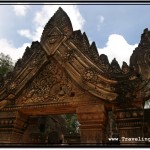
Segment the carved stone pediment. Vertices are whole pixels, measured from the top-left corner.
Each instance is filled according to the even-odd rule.
[[[83,96],[88,94],[75,86],[74,84],[67,75],[63,67],[60,65],[58,63],[55,59],[51,59],[49,63],[44,66],[43,68],[35,78],[30,82],[26,85],[23,91],[16,100],[16,105],[20,105],[39,104],[52,103],[67,102],[71,102],[75,99],[76,101],[80,100]]]
[[[131,64],[129,67],[124,61],[122,68],[121,69],[116,59],[114,59],[110,64],[106,55],[101,55],[99,56],[96,45],[94,42],[90,45],[88,38],[85,33],[81,33],[81,30],[73,31],[72,25],[70,20],[67,14],[60,8],[59,8],[52,18],[48,22],[45,27],[42,34],[40,42],[33,42],[31,47],[27,47],[22,59],[19,59],[15,66],[14,71],[5,78],[3,83],[0,89],[0,100],[14,100],[16,105],[21,105],[33,103],[39,103],[67,101],[80,98],[76,95],[74,99],[73,95],[78,93],[83,94],[90,95],[89,97],[93,96],[93,99],[98,99],[107,102],[112,102],[116,100],[122,96],[125,100],[130,94],[136,98],[135,90],[136,91],[140,90],[141,86],[141,79],[138,75],[137,68],[137,64],[141,70],[145,67],[138,65],[141,60],[135,61],[139,58],[146,55],[147,61],[148,61],[147,49],[142,53],[140,49],[144,46],[144,48],[149,46],[148,42],[149,32],[147,31],[142,35],[142,39],[140,44],[136,51],[140,51],[143,55],[135,54],[138,52],[133,52]]]

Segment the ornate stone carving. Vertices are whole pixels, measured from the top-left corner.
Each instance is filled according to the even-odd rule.
[[[1,110],[0,125],[0,135],[1,133],[0,138],[1,144],[3,144],[18,143],[16,144],[22,143],[21,139],[21,135],[22,135],[24,130],[26,129],[27,121],[27,117],[24,115],[22,115],[15,111],[12,111],[12,110],[8,112],[6,111]]]
[[[80,30],[76,30],[78,31],[74,31],[69,40],[70,41],[83,53],[84,53],[85,56],[91,60],[89,61],[91,61],[96,64],[98,63],[99,56],[96,46],[95,42],[92,43],[90,47],[90,45],[87,37],[85,32],[82,34]]]
[[[65,38],[63,35],[63,33],[58,29],[60,28],[54,27],[51,32],[47,35],[47,39],[46,37],[45,40],[41,42],[42,45],[48,56],[49,54],[49,56],[53,55],[59,46]]]
[[[88,50],[89,52],[89,57],[91,58],[91,62],[92,60],[96,65],[98,63],[99,57],[98,51],[95,43],[96,42],[92,42],[92,43]]]
[[[119,65],[115,58],[114,58],[111,63],[110,65],[109,72],[113,74],[117,74],[121,73],[121,70]]]
[[[143,79],[145,79],[145,80],[150,78],[149,74],[150,72],[149,73],[150,68],[149,70],[150,64],[150,38],[149,40],[150,36],[150,31],[147,30],[149,29],[145,29],[143,34],[141,36],[141,40],[138,46],[133,52],[132,56],[130,58],[130,63],[131,67],[133,67],[136,71],[137,73],[142,74]]]
[[[99,60],[98,65],[100,69],[104,70],[104,72],[107,72],[110,66],[108,59],[108,57],[106,55],[102,54],[99,56]]]
[[[87,51],[88,45],[89,45],[86,38],[83,39],[83,36],[80,30],[76,30],[78,31],[74,31],[71,36],[69,40],[70,41],[79,49],[83,52]],[[86,53],[85,53],[86,55],[88,54]]]
[[[65,72],[63,72],[63,68],[53,59],[51,59],[50,63],[46,65],[40,73],[35,77],[31,83],[28,83],[28,84],[22,94],[17,98],[16,103],[18,105],[22,104],[37,103],[56,102],[66,101],[68,98],[66,97],[70,97],[78,96],[78,91],[71,83],[66,76]]]
[[[0,101],[0,111],[2,109],[9,104],[10,104],[10,101],[8,100],[4,100]]]
[[[115,108],[113,112],[114,112],[115,116],[115,121],[116,121],[119,133],[119,137],[121,138],[124,137],[129,138],[133,137],[131,138],[143,137],[143,129],[142,131],[143,125],[143,117],[144,113],[143,112],[143,108],[141,107],[131,107],[133,108],[129,107],[131,108],[122,108],[124,109],[119,108]],[[132,145],[133,144],[139,144],[143,142],[139,141],[131,141],[133,142],[127,141],[129,142],[124,141],[120,141],[121,145],[123,144],[127,145],[126,144]]]
[[[69,62],[73,61],[74,55],[74,50],[72,48],[71,50],[67,50],[65,54],[64,55],[64,60],[65,62]]]
[[[71,22],[67,14],[66,15],[66,11],[65,13],[62,8],[59,8],[54,15],[48,22],[44,28],[44,30],[41,37],[41,42],[45,41],[53,29],[53,28],[57,27],[63,34],[68,36],[72,34],[73,30]]]
[[[83,45],[84,49],[82,49],[84,53],[89,54],[89,51],[88,50],[90,46],[88,38],[85,32],[84,31],[83,35],[81,35],[83,43]]]
[[[127,107],[132,106],[132,105],[136,99],[136,94],[137,94],[136,92],[139,88],[139,84],[137,84],[141,81],[138,81],[137,77],[136,79],[130,82],[127,80],[118,82],[117,86],[116,87],[117,92],[118,90],[117,105],[119,105],[121,107]]]
[[[44,51],[39,43],[40,42],[33,42],[31,46],[31,48],[27,47],[25,52],[22,58],[17,61],[15,66],[13,72],[6,76],[4,84],[1,90],[3,90],[4,94],[2,92],[1,97],[1,99],[7,99],[6,93],[7,95],[11,94],[15,94],[14,95],[21,90],[23,85],[31,78],[32,78],[34,74],[38,71],[43,64],[44,63],[45,63],[47,59]]]
[[[91,68],[87,69],[83,72],[83,79],[90,82],[96,82],[97,78],[98,78],[97,75],[96,71]]]
[[[69,18],[63,10],[60,7],[59,9],[46,25],[41,38],[41,42],[33,42],[30,48],[28,46],[21,60],[20,58],[16,64],[13,72],[8,74],[5,78],[1,80],[2,82],[0,90],[0,108],[2,108],[1,112],[5,110],[9,116],[11,111],[17,111],[30,115],[45,115],[49,113],[57,113],[57,108],[59,108],[61,113],[70,113],[75,112],[77,107],[81,106],[78,110],[78,117],[82,124],[81,128],[83,141],[88,142],[102,142],[104,135],[104,129],[107,118],[106,115],[105,108],[97,108],[103,106],[100,102],[104,103],[111,111],[112,106],[118,107],[122,110],[115,110],[116,119],[118,124],[120,135],[124,134],[128,135],[129,132],[120,128],[130,128],[134,130],[131,135],[135,135],[134,132],[139,130],[133,129],[135,126],[141,129],[143,113],[142,107],[139,111],[137,107],[140,102],[141,105],[144,97],[149,98],[150,93],[149,90],[150,89],[149,82],[145,81],[150,78],[150,57],[149,53],[150,45],[150,32],[146,29],[143,34],[139,46],[135,50],[131,58],[131,63],[129,66],[124,62],[121,70],[118,62],[114,59],[110,64],[106,55],[103,54],[99,56],[96,45],[94,42],[90,45],[87,37],[85,33],[82,34],[80,30],[73,32],[72,26]],[[3,127],[6,125],[14,127],[17,132],[14,137],[20,137],[16,134],[23,131],[26,124],[19,115],[16,121],[9,120],[3,114],[3,119],[0,119],[0,126]],[[12,105],[7,105],[9,100],[15,101],[15,105],[11,103]],[[15,127],[11,125],[15,123]]]

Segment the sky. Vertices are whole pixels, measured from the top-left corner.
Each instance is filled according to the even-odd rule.
[[[65,5],[54,5],[50,4],[32,5],[30,3],[26,5],[16,4],[18,5],[0,5],[0,52],[10,56],[15,63],[19,58],[21,58],[24,52],[26,47],[31,45],[32,41],[40,41],[40,37],[42,33],[44,27],[48,21],[53,15],[57,11],[58,7],[62,7],[66,12],[70,18],[73,26],[73,30],[80,30],[86,33],[90,43],[94,41],[96,43],[99,54],[107,54],[110,63],[115,57],[121,67],[124,60],[129,65],[129,59],[134,49],[137,47],[144,29],[146,28],[150,28],[150,5],[101,5],[103,4],[95,5],[83,5],[79,4]]]

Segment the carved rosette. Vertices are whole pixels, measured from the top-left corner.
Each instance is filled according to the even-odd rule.
[[[72,62],[74,58],[74,50],[72,48],[71,50],[67,50],[64,55],[64,61],[67,62]]]
[[[88,69],[86,69],[83,73],[82,78],[83,76],[83,80],[90,82],[96,82],[98,78],[98,76],[96,75],[98,75],[96,71],[94,69],[90,68]]]

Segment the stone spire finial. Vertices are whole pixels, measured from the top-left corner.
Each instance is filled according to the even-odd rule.
[[[41,41],[42,41],[47,37],[49,36],[54,27],[56,27],[64,34],[62,35],[66,35],[68,36],[72,34],[73,30],[73,29],[70,19],[64,10],[60,7],[59,8],[51,18],[48,22],[44,28],[44,30],[41,37]]]

